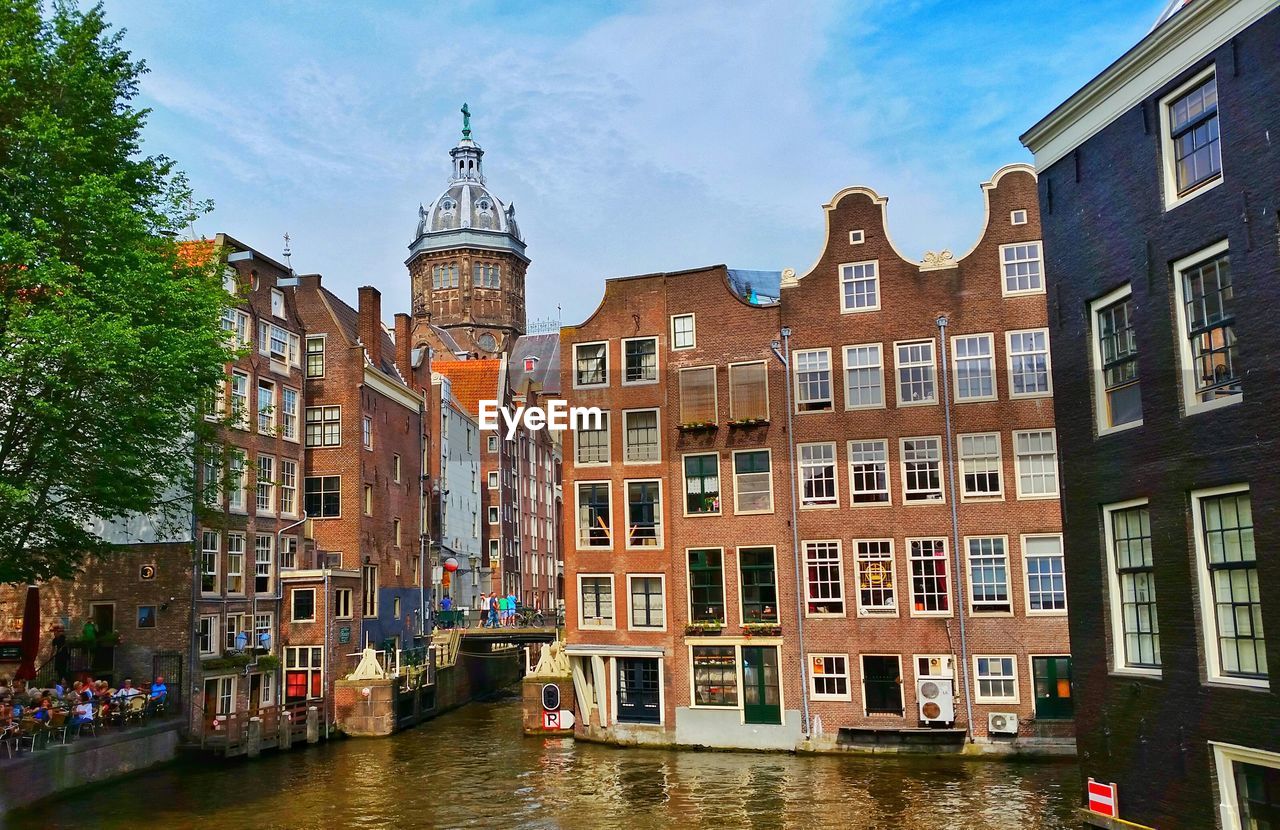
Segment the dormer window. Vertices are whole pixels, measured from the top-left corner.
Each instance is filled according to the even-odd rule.
[[[491,204],[488,199],[482,198],[477,201],[477,209],[483,212],[489,211],[491,207]]]
[[[535,368],[538,357],[529,356],[524,358],[524,371],[527,373],[533,372]]]
[[[451,199],[447,198],[442,200],[440,206],[442,211],[447,212],[451,212],[456,209],[456,202]]]

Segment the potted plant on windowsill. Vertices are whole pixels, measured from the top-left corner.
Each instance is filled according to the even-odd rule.
[[[716,431],[718,428],[718,424],[710,421],[699,421],[695,422],[680,423],[678,427],[679,431],[684,432],[704,432]]]
[[[744,635],[749,637],[754,636],[780,636],[783,632],[780,624],[776,622],[745,622],[742,627]]]
[[[707,621],[693,621],[687,624],[685,628],[685,632],[686,636],[716,636],[721,634],[724,628],[724,623],[719,621]]]
[[[770,420],[766,418],[744,418],[742,419],[733,419],[728,422],[730,427],[735,428],[747,428],[761,426],[766,426],[770,424]]]

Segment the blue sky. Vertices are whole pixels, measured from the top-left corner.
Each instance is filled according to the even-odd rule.
[[[324,273],[327,284],[351,301],[362,283],[380,287],[387,315],[408,308],[408,281],[403,262],[421,203],[431,201],[445,186],[463,101],[470,104],[490,188],[515,206],[532,258],[527,290],[529,318],[579,322],[597,306],[604,278],[725,262],[732,267],[805,270],[816,260],[824,234],[822,205],[841,188],[861,183],[889,197],[890,232],[904,253],[969,248],[983,221],[979,184],[1004,163],[1031,160],[1017,136],[1142,37],[1160,12],[1163,0],[1082,0],[1078,2],[666,2],[338,2],[180,3],[173,0],[105,0],[109,20],[129,30],[124,44],[149,63],[141,101],[154,109],[146,135],[146,151],[172,156],[217,210],[196,224],[197,234],[228,233],[275,256],[289,231],[297,271]]]

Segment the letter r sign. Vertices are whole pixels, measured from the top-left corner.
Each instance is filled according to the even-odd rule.
[[[558,711],[543,711],[543,729],[560,729],[560,712]]]

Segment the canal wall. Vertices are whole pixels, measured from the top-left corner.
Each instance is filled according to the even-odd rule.
[[[523,674],[522,653],[517,649],[505,649],[498,651],[488,651],[488,644],[477,644],[469,648],[469,644],[464,640],[455,665],[438,669],[436,675],[436,697],[434,714],[441,714],[475,700],[484,698],[519,682]]]
[[[0,814],[29,805],[63,792],[112,779],[174,760],[177,756],[182,724],[180,719],[166,722],[152,723],[90,738],[83,738],[67,744],[53,744],[43,749],[0,760]]]

